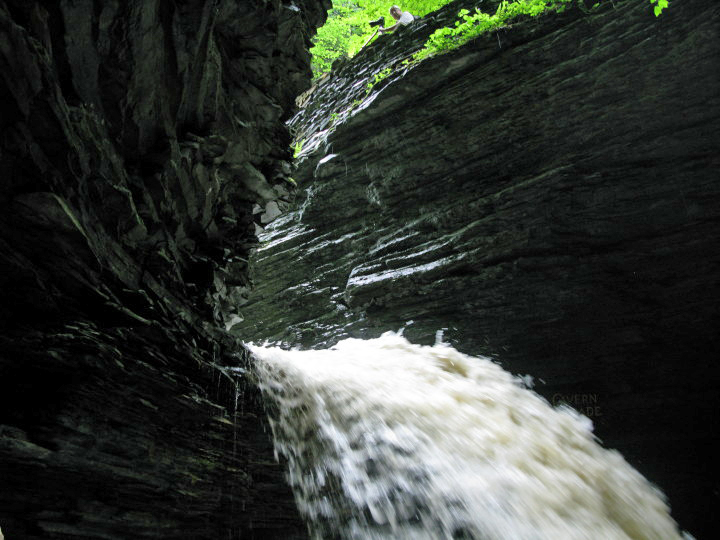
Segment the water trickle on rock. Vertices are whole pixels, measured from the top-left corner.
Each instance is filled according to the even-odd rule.
[[[616,452],[602,448],[593,437],[591,421],[567,409],[556,409],[489,359],[468,357],[442,342],[432,347],[413,345],[400,335],[389,333],[372,340],[346,339],[330,350],[289,351],[252,345],[262,390],[268,398],[276,451],[288,459],[289,477],[299,507],[308,520],[313,538],[412,539],[470,538],[477,539],[669,539],[681,537],[661,494]]]

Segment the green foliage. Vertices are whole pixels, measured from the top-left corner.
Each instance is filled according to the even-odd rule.
[[[339,57],[352,57],[376,30],[367,23],[381,16],[385,18],[385,23],[388,27],[395,22],[389,14],[389,8],[396,0],[334,0],[327,22],[319,31],[313,41],[314,45],[311,49],[313,60],[312,66],[314,77],[317,78],[330,71],[332,63]],[[534,16],[550,10],[561,12],[574,3],[585,11],[585,2],[576,0],[509,0],[502,3],[495,14],[491,15],[482,12],[477,8],[473,14],[466,10],[461,11],[455,27],[438,29],[429,39],[426,48],[416,54],[415,59],[419,60],[428,56],[454,49],[481,34],[507,24],[510,19],[523,15]],[[447,4],[451,0],[405,0],[398,3],[402,9],[410,12],[416,16],[423,16]],[[649,0],[654,6],[654,12],[657,17],[669,6],[669,0]],[[592,7],[598,8],[602,0],[598,0]]]
[[[588,10],[585,0],[504,0],[493,15],[481,12],[477,7],[473,13],[465,9],[460,11],[454,27],[440,28],[430,36],[424,48],[402,62],[403,67],[422,61],[426,57],[450,51],[482,34],[507,25],[522,16],[534,17],[550,11],[561,12],[573,4],[586,12],[597,9],[603,1],[608,2],[613,0],[597,0]],[[312,50],[314,75],[318,77],[330,70],[332,62],[340,56],[352,56],[375,30],[366,23],[380,16],[386,16],[386,24],[390,25],[395,22],[387,12],[395,0],[387,2],[378,0],[335,0],[333,9],[326,24],[319,32]],[[446,4],[450,0],[406,0],[398,5],[416,16],[422,16]],[[377,84],[387,78],[392,72],[392,68],[388,67],[375,75],[365,88],[366,97]],[[654,5],[654,12],[657,17],[669,4],[669,0],[648,0]],[[362,99],[356,99],[347,110],[352,110],[362,104]],[[295,157],[301,152],[303,141],[295,144]],[[330,126],[338,120],[337,113],[332,113]]]
[[[366,85],[366,93],[369,94],[374,86],[380,82],[388,77],[392,72],[392,68],[389,67],[374,75],[373,80]]]
[[[543,0],[519,0],[512,2],[503,1],[493,15],[484,13],[477,7],[472,15],[468,10],[461,10],[458,14],[459,20],[455,23],[455,27],[448,27],[439,29],[430,36],[424,48],[419,51],[414,55],[414,59],[420,60],[426,57],[454,49],[482,34],[503,26],[512,19],[521,15],[536,16],[550,9],[563,9],[573,0],[557,0],[550,2]]]
[[[369,37],[375,32],[376,28],[369,26],[369,22],[381,16],[385,18],[385,27],[396,23],[388,11],[393,4],[399,4],[403,10],[408,11],[415,16],[422,16],[448,3],[451,0],[333,0],[333,9],[329,11],[327,23],[320,28],[317,35],[313,40],[314,46],[310,49],[313,56],[312,68],[314,77],[318,78],[330,70],[335,59],[342,57],[351,57],[356,54]]]
[[[519,16],[536,16],[549,11],[563,12],[570,4],[574,3],[584,11],[588,11],[583,0],[504,0],[493,15],[483,13],[478,7],[473,14],[463,8],[458,14],[459,19],[453,27],[441,28],[433,33],[429,38],[424,48],[413,55],[413,61],[419,61],[429,56],[444,53],[457,48],[480,35],[506,25]],[[656,17],[668,6],[668,0],[650,0],[651,3],[657,3],[654,9]],[[599,0],[590,9],[596,9],[600,5]]]
[[[669,0],[650,0],[651,4],[655,4],[654,9],[654,13],[656,17],[660,15],[662,13],[663,9],[667,8],[669,4]]]
[[[305,139],[304,139],[300,141],[296,141],[294,145],[293,146],[293,158],[297,158],[297,157],[302,151],[303,145],[305,141]]]
[[[333,7],[328,14],[328,19],[325,25],[319,29],[318,33],[313,40],[314,45],[310,51],[313,57],[312,65],[313,73],[316,78],[329,71],[334,59],[348,54],[348,44],[363,33],[362,23],[367,27],[367,22],[362,20],[360,16],[361,9],[354,0],[334,0]]]

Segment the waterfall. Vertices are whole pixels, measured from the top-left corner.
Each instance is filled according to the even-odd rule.
[[[602,448],[592,434],[591,421],[567,408],[555,408],[489,359],[470,357],[441,342],[432,347],[413,345],[399,334],[387,333],[375,340],[348,339],[327,350],[299,351],[251,345],[262,390],[267,397],[276,451],[287,461],[288,477],[301,512],[307,517],[313,538],[392,539],[549,539],[663,539],[682,538],[661,493],[626,462],[618,452]]]

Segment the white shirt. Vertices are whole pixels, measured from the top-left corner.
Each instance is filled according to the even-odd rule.
[[[404,25],[404,26],[410,24],[414,21],[414,18],[412,14],[406,11],[402,12],[401,16],[397,21],[397,23]]]

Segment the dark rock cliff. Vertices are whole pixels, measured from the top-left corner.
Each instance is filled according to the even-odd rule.
[[[93,0],[31,1],[0,1],[0,516],[0,526],[7,538],[289,538],[305,534],[280,466],[276,464],[256,389],[244,377],[245,360],[237,341],[222,328],[247,289],[247,258],[263,208],[286,195],[290,137],[285,122],[295,109],[294,98],[310,85],[308,40],[327,15],[328,0],[264,0],[237,2],[228,0],[138,1]]]
[[[646,2],[614,1],[589,14],[575,11],[516,22],[448,54],[411,66],[403,63],[439,21],[469,2],[458,2],[398,36],[384,36],[317,85],[292,123],[298,140],[305,140],[295,178],[300,186],[294,207],[271,225],[254,260],[255,293],[241,310],[245,320],[234,328],[239,335],[305,346],[329,345],[346,336],[368,337],[405,327],[405,335],[417,342],[432,342],[438,329],[462,352],[491,355],[512,372],[535,376],[538,391],[555,404],[566,402],[590,416],[604,445],[619,449],[633,465],[666,492],[679,525],[702,538],[717,530],[718,477],[711,473],[718,452],[720,276],[720,6],[713,0],[678,0],[657,20]],[[392,73],[367,91],[367,85],[390,66]]]

